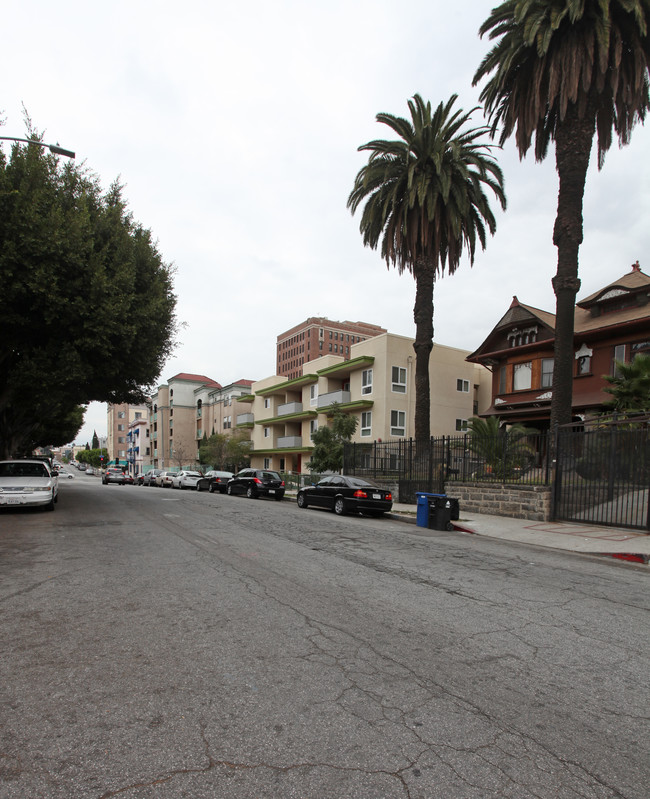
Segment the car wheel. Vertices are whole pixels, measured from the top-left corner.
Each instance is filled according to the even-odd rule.
[[[338,515],[343,515],[345,512],[345,505],[344,501],[342,497],[337,497],[335,501],[334,508],[334,512]]]
[[[256,494],[252,486],[249,486],[246,492],[246,496],[250,499],[255,499],[257,495]]]
[[[307,499],[304,493],[299,493],[297,497],[297,506],[302,509],[307,509],[308,505]]]
[[[186,486],[184,484],[180,484],[179,482],[179,489],[184,490],[185,490]]]

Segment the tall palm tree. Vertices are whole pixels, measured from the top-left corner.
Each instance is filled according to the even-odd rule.
[[[504,209],[506,204],[501,170],[490,155],[491,147],[486,141],[489,130],[485,127],[463,129],[472,114],[454,109],[456,94],[445,104],[441,103],[432,114],[431,104],[416,94],[408,103],[411,120],[384,113],[377,114],[377,121],[386,125],[399,136],[400,140],[375,140],[359,147],[359,151],[370,151],[369,161],[358,173],[347,203],[353,214],[365,200],[360,225],[364,243],[375,250],[381,238],[381,253],[388,266],[395,265],[401,275],[405,269],[413,274],[416,284],[416,296],[414,305],[416,369],[415,437],[418,441],[430,437],[430,402],[429,363],[433,342],[433,291],[435,278],[447,269],[452,275],[456,270],[465,249],[473,264],[477,239],[484,250],[486,243],[486,226],[492,235],[497,227],[484,187],[489,187]]]
[[[480,95],[492,125],[493,137],[501,126],[500,141],[501,145],[514,133],[520,158],[526,154],[534,136],[536,161],[545,159],[550,141],[555,142],[556,166],[559,178],[558,206],[552,239],[558,251],[557,272],[553,280],[556,303],[556,327],[551,412],[551,430],[571,421],[574,315],[575,301],[580,285],[578,277],[578,251],[583,238],[583,199],[586,176],[594,135],[597,139],[599,169],[616,133],[621,145],[628,143],[635,123],[644,119],[649,106],[648,85],[650,0],[509,0],[494,8],[479,32],[497,42],[483,60],[474,77],[474,84],[491,74]]]

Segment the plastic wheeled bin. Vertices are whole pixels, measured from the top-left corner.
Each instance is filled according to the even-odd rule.
[[[451,522],[452,510],[452,500],[445,495],[433,497],[429,500],[429,518],[428,529],[441,530],[452,530],[453,526]]]
[[[416,524],[420,527],[429,528],[430,514],[429,504],[432,498],[439,498],[446,495],[424,492],[416,492],[417,508]]]

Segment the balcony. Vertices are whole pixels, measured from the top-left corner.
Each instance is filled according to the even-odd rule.
[[[330,406],[334,403],[342,404],[351,402],[351,392],[349,391],[340,390],[320,395],[317,400],[317,409],[326,408]]]
[[[277,411],[277,415],[280,416],[299,413],[303,412],[303,404],[300,402],[290,402],[278,406]]]
[[[282,436],[277,438],[277,448],[298,448],[302,447],[302,436]]]
[[[254,424],[254,413],[246,413],[244,414],[239,414],[236,418],[236,422],[237,426],[242,425],[250,425]]]

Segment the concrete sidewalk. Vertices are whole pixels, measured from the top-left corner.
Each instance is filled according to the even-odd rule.
[[[476,513],[463,512],[461,507],[460,520],[452,523],[456,531],[523,543],[586,554],[606,556],[638,563],[648,564],[650,560],[650,535],[637,530],[562,522],[540,522]],[[417,513],[416,506],[394,503],[391,517],[409,523],[416,524]]]

